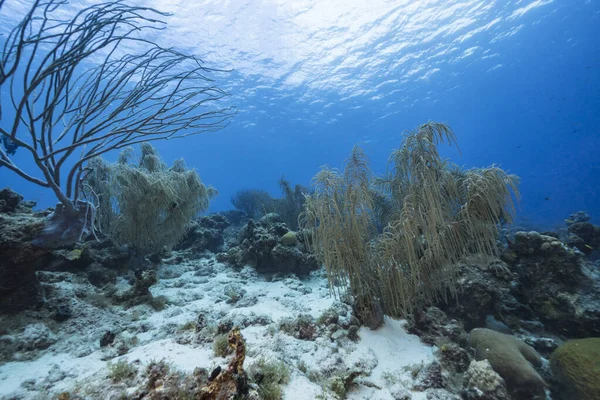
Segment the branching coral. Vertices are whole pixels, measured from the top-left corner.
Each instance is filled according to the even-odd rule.
[[[161,160],[156,150],[148,142],[141,145],[141,155],[137,165],[130,161],[129,152],[122,154],[118,163],[108,164],[100,159],[95,159],[90,165],[84,187],[90,197],[98,202],[100,226],[104,231],[119,242],[129,244],[142,255],[155,251],[159,251],[165,246],[170,247],[177,243],[183,236],[191,219],[199,212],[207,209],[211,198],[216,194],[216,190],[203,184],[196,171],[187,169],[182,160],[177,161],[172,168],[168,168]]]
[[[225,126],[235,111],[230,108],[215,107],[227,94],[210,79],[212,72],[225,72],[205,67],[200,59],[157,44],[138,34],[163,28],[165,13],[148,7],[131,6],[117,0],[83,6],[75,13],[66,12],[67,2],[60,0],[30,1],[18,10],[14,20],[1,13],[6,30],[0,41],[0,87],[3,93],[0,102],[0,136],[7,150],[0,149],[0,167],[5,167],[29,182],[51,189],[60,201],[37,241],[37,245],[50,247],[70,243],[93,231],[94,211],[90,203],[81,200],[80,181],[87,162],[108,152],[146,141],[183,137],[206,131],[215,131]],[[26,169],[11,155],[20,147],[39,171],[35,174]],[[0,0],[0,12],[9,11]]]
[[[408,314],[417,303],[446,297],[448,291],[452,292],[456,275],[455,264],[466,255],[479,252],[493,254],[496,250],[497,222],[510,220],[514,212],[513,196],[518,196],[517,179],[494,166],[482,169],[461,170],[440,157],[437,147],[440,143],[456,144],[454,132],[446,125],[432,122],[421,126],[406,136],[401,147],[390,156],[390,172],[386,178],[374,179],[366,156],[362,150],[355,146],[342,171],[325,168],[313,178],[315,193],[308,198],[301,222],[303,226],[313,230],[312,246],[327,268],[331,288],[339,295],[352,294],[359,316],[366,317],[380,304],[386,314],[396,316]]]

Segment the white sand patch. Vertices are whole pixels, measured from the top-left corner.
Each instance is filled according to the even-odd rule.
[[[423,363],[428,363],[434,360],[433,348],[423,344],[417,336],[407,333],[403,326],[407,323],[402,320],[395,320],[385,316],[385,324],[374,332],[363,326],[359,331],[361,349],[368,349],[374,352],[379,362],[377,366],[372,372],[372,376],[373,380],[382,383],[382,373],[392,371],[402,370],[404,368],[411,365]]]
[[[402,320],[395,320],[386,316],[383,326],[374,331],[364,327],[359,330],[360,342],[356,351],[353,355],[354,357],[362,355],[366,352],[374,352],[379,364],[372,370],[370,377],[364,379],[378,387],[385,387],[386,383],[382,376],[386,373],[392,374],[400,380],[408,382],[412,380],[409,371],[405,368],[417,364],[427,364],[435,359],[432,347],[423,344],[417,336],[407,333],[404,327],[406,322]],[[394,400],[391,394],[387,391],[361,385],[348,394],[348,399]],[[413,392],[412,399],[426,399],[425,393]]]
[[[123,358],[130,362],[139,360],[144,365],[148,364],[152,361],[164,360],[169,363],[179,370],[190,373],[197,367],[203,366],[208,367],[213,363],[213,359],[212,350],[208,348],[194,348],[190,346],[178,344],[169,339],[154,342],[134,349],[122,357],[115,360],[116,361]]]
[[[321,282],[307,282],[306,286],[314,290],[311,293],[305,294],[292,290],[281,281],[275,282],[269,282],[259,281],[244,287],[248,292],[248,294],[255,294],[259,295],[260,301],[255,305],[244,309],[248,311],[253,311],[258,314],[265,314],[270,316],[274,321],[278,321],[283,318],[292,316],[294,312],[299,312],[308,314],[316,318],[320,315],[333,304],[334,299],[330,297],[323,297],[327,294],[326,290],[322,290]]]
[[[10,362],[0,366],[0,398],[4,399],[3,395],[7,397],[10,393],[18,391],[23,383],[29,381],[35,382],[43,386],[45,381],[47,386],[52,386],[55,391],[59,392],[67,389],[79,380],[83,380],[101,371],[106,371],[106,362],[99,359],[96,355],[80,358],[76,358],[64,353],[57,354],[46,354],[35,360],[26,362]],[[59,376],[63,378],[56,382],[51,382],[50,375],[53,370],[56,371],[60,370]],[[23,398],[34,398],[35,394],[31,393]]]
[[[294,318],[306,313],[316,319],[333,306],[340,311],[340,322],[351,318],[350,307],[336,302],[329,294],[326,279],[320,272],[307,279],[288,278],[270,283],[248,268],[238,272],[212,260],[196,260],[186,263],[186,268],[179,276],[167,265],[160,267],[174,277],[160,279],[158,284],[151,288],[154,296],[165,296],[168,300],[167,309],[156,311],[144,305],[126,309],[120,306],[109,307],[94,314],[94,308],[77,299],[86,307],[86,319],[75,319],[58,327],[56,343],[41,351],[33,361],[10,362],[0,366],[0,398],[16,395],[23,399],[33,399],[70,390],[78,383],[91,383],[109,386],[107,360],[113,363],[123,359],[135,364],[140,372],[151,361],[165,360],[178,370],[191,373],[197,367],[210,369],[227,365],[229,358],[214,357],[211,342],[195,340],[194,326],[200,313],[204,313],[211,324],[227,319],[250,322],[241,331],[246,341],[247,355],[245,365],[249,366],[260,358],[283,361],[290,371],[290,382],[283,388],[285,400],[302,400],[319,398],[334,399],[334,395],[326,390],[329,380],[339,374],[357,368],[369,375],[357,379],[347,399],[393,399],[383,375],[393,374],[410,387],[410,373],[402,368],[410,365],[430,362],[434,357],[432,348],[420,343],[417,337],[406,333],[401,322],[386,317],[384,325],[375,332],[363,327],[359,331],[360,340],[354,343],[345,337],[333,340],[329,327],[321,327],[319,336],[313,340],[301,340],[278,330],[278,323],[285,318]],[[125,355],[117,356],[115,348],[99,348],[99,340],[105,330],[113,330],[121,341],[133,338]],[[240,303],[229,302],[226,285],[233,285],[246,291]],[[413,399],[425,398],[423,393],[413,393]],[[70,325],[79,327],[80,331],[65,328]],[[185,331],[181,328],[186,324],[192,324]],[[80,290],[90,290],[83,285]],[[99,320],[92,321],[95,314]]]
[[[318,385],[310,381],[307,377],[302,374],[294,374],[291,378],[289,383],[284,387],[283,394],[284,400],[298,400],[317,399],[317,396],[325,394],[324,393],[323,389]],[[334,397],[326,397],[330,399]]]

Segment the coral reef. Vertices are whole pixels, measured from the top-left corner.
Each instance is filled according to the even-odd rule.
[[[484,328],[476,328],[469,333],[469,345],[475,349],[475,357],[478,361],[488,360],[493,369],[506,381],[507,388],[514,399],[530,400],[535,399],[545,400],[545,390],[546,384],[534,367],[541,367],[542,362],[538,353],[530,346],[512,336],[504,334]]]
[[[590,255],[600,248],[600,227],[589,223],[590,217],[585,211],[579,211],[570,215],[565,221],[567,225],[567,231],[563,240],[568,245],[576,248],[585,254]]]
[[[135,279],[133,287],[123,293],[116,294],[115,296],[116,300],[123,303],[128,307],[132,307],[135,305],[146,303],[152,306],[153,308],[158,309],[164,308],[164,300],[158,297],[154,297],[150,291],[149,288],[158,282],[156,271],[151,270],[137,272],[135,275]]]
[[[396,317],[406,316],[426,302],[432,302],[454,292],[457,275],[456,264],[470,254],[494,254],[496,248],[497,226],[501,221],[510,221],[514,213],[513,197],[518,198],[517,178],[496,167],[465,170],[452,165],[439,154],[438,147],[441,143],[456,144],[456,137],[452,129],[443,123],[429,122],[406,134],[397,150],[393,151],[389,159],[388,175],[376,179],[367,156],[362,148],[355,145],[342,170],[325,167],[313,178],[314,193],[306,198],[305,211],[301,216],[302,227],[312,230],[312,248],[325,265],[332,289],[339,296],[351,295],[355,299],[357,315],[364,321],[371,312],[380,306],[385,314]],[[376,220],[382,213],[389,215],[384,219],[389,221],[380,234],[381,222]],[[382,199],[394,206],[386,211],[381,209]],[[380,196],[373,196],[373,187],[379,188]]]
[[[296,319],[292,319],[284,320],[280,322],[280,330],[284,332],[289,335],[302,340],[314,340],[316,336],[317,332],[317,327],[313,318],[309,315],[299,315]]]
[[[278,215],[270,213],[264,216],[258,221],[251,220],[240,230],[236,245],[230,247],[227,253],[218,254],[218,260],[225,261],[238,268],[247,265],[252,265],[259,273],[293,273],[299,275],[305,275],[321,267],[315,256],[306,249],[304,240],[297,239],[306,233],[301,231],[294,234],[295,242],[283,239],[287,234],[289,238],[291,232]]]
[[[57,365],[41,378],[32,379],[11,390],[20,393],[42,393],[51,387],[53,396],[67,399],[132,397],[147,400],[170,398],[217,398],[243,392],[246,399],[279,399],[308,387],[307,398],[351,396],[357,392],[369,399],[380,395],[409,400],[415,391],[430,399],[519,400],[541,395],[547,381],[556,399],[576,389],[558,361],[558,350],[552,358],[555,380],[548,369],[534,370],[527,358],[540,365],[532,349],[547,357],[564,339],[593,334],[599,272],[584,254],[561,243],[560,235],[519,232],[509,235],[501,257],[477,255],[466,257],[456,267],[456,301],[422,302],[399,331],[389,331],[391,325],[401,324],[384,316],[382,307],[369,313],[370,319],[360,320],[352,298],[330,299],[327,281],[315,258],[306,251],[307,231],[291,231],[278,215],[271,213],[257,221],[249,220],[242,226],[231,225],[220,213],[198,218],[182,242],[171,251],[163,251],[138,264],[128,247],[116,244],[102,235],[74,246],[45,251],[32,258],[30,284],[39,296],[30,304],[14,308],[11,315],[0,315],[0,361],[29,362],[51,354],[67,354],[75,360],[93,359],[111,363],[91,389],[60,386],[62,381],[72,382],[77,373]],[[24,244],[33,237],[24,227],[40,226],[47,211],[34,214],[26,204],[18,204],[0,216],[8,228],[0,232],[0,246],[28,249]],[[392,342],[406,330],[419,336],[430,351],[415,364],[399,366],[398,347],[409,353],[415,345],[400,347]],[[147,351],[155,352],[165,346],[164,354],[193,353],[200,361],[184,371],[164,360],[148,359]],[[230,343],[235,326],[248,342],[248,373],[243,368]],[[562,312],[551,318],[539,309],[548,301],[558,301],[568,295],[573,302],[554,307]],[[19,254],[8,252],[9,257],[0,259],[0,266],[17,265]],[[506,359],[517,379],[497,366]],[[585,372],[570,372],[571,376],[585,377]],[[474,329],[469,341],[465,329]],[[528,381],[531,391],[522,390]],[[569,313],[570,307],[583,311]],[[239,373],[228,373],[231,367]]]
[[[228,344],[234,351],[234,356],[228,365],[227,369],[223,370],[219,369],[214,371],[207,385],[201,389],[198,398],[202,400],[215,400],[235,398],[242,398],[247,395],[249,390],[248,383],[248,377],[243,367],[246,355],[246,347],[245,342],[240,332],[239,328],[235,328],[228,334]]]
[[[201,217],[190,223],[189,230],[181,241],[174,248],[174,250],[188,250],[194,254],[201,255],[206,252],[217,253],[223,250],[224,240],[224,231],[230,224],[227,218],[220,214],[212,214],[212,215]]]
[[[470,364],[464,378],[464,389],[462,395],[465,400],[505,400],[509,399],[505,383],[501,376],[494,371],[488,360],[477,361],[473,360]]]
[[[455,319],[451,319],[440,309],[432,306],[426,309],[414,313],[413,318],[409,319],[408,331],[419,336],[423,342],[432,345],[442,338],[458,344],[465,345],[467,341],[467,334],[461,323]]]
[[[560,388],[559,392],[562,399],[568,399],[587,400],[600,399],[600,337],[593,338],[581,339],[568,341],[556,349],[552,355],[551,362],[552,371],[560,383]]]
[[[437,306],[453,318],[461,321],[466,330],[486,326],[491,316],[499,318],[507,325],[517,327],[519,318],[514,315],[527,319],[533,318],[531,310],[516,299],[514,294],[515,288],[518,284],[516,276],[505,262],[495,257],[479,255],[467,258],[458,265],[458,276],[456,286],[456,301],[438,302]]]
[[[532,232],[517,232],[509,240],[499,259],[493,256],[472,256],[459,263],[456,287],[456,301],[445,302],[439,301],[434,303],[452,318],[461,320],[467,330],[483,326],[508,333],[523,330],[540,334],[569,338],[596,336],[600,335],[600,272],[595,265],[575,249],[569,248],[556,237]],[[549,354],[556,346],[544,338],[531,343],[538,350]],[[422,314],[414,313],[417,323]]]
[[[32,241],[37,237],[43,228],[45,213],[32,213],[30,209],[20,209],[19,205],[22,197],[7,189],[2,190],[4,212],[0,212],[0,255],[0,312],[17,312],[25,308],[33,306],[42,300],[42,290],[35,273],[40,266],[41,260],[49,251],[33,245]]]
[[[197,214],[207,209],[210,201],[217,193],[215,189],[202,183],[199,175],[195,170],[187,168],[183,160],[176,160],[170,168],[164,164],[155,148],[146,142],[140,145],[141,152],[138,160],[131,162],[131,149],[123,150],[117,163],[109,164],[100,158],[90,159],[84,184],[84,191],[89,198],[94,199],[98,214],[98,219],[101,230],[118,243],[128,245],[140,256],[162,251],[163,247],[172,248],[184,237],[188,229],[188,225]]]
[[[518,289],[514,291],[515,297],[522,303],[527,305],[535,316],[543,323],[546,330],[570,338],[581,338],[600,335],[600,280],[595,267],[578,252],[561,243],[557,238],[540,234],[536,232],[516,232],[514,241],[502,256],[509,264],[512,271],[517,275]]]
[[[126,269],[132,256],[127,249],[115,245],[109,240],[89,241],[77,248],[61,248],[52,250],[34,245],[35,239],[46,222],[45,216],[49,211],[33,212],[27,207],[23,207],[12,213],[0,213],[0,224],[5,228],[0,231],[0,283],[0,311],[9,312],[17,312],[40,304],[45,301],[44,294],[44,289],[40,283],[40,277],[35,273],[40,270],[49,271],[87,271],[90,281],[97,286],[103,286],[115,281],[115,271]]]
[[[23,196],[13,191],[9,186],[0,190],[0,213],[11,213],[19,211],[22,212],[30,211],[33,206],[35,206],[35,202],[23,202]]]

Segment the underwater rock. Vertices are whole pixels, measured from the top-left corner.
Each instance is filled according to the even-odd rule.
[[[110,360],[128,353],[131,349],[132,343],[131,339],[125,337],[119,334],[109,345],[102,347],[102,354],[101,359],[107,361],[105,360]]]
[[[0,213],[11,213],[16,211],[18,206],[23,201],[23,196],[13,191],[10,187],[6,187],[0,191]]]
[[[551,367],[554,374],[560,383],[560,398],[568,400],[592,400],[600,399],[600,338],[588,338],[568,341],[556,349],[552,355],[551,360]]]
[[[415,382],[413,388],[419,391],[424,391],[430,388],[445,388],[447,384],[446,378],[442,372],[442,368],[439,362],[433,362],[427,365],[426,365],[420,370],[415,379]]]
[[[436,344],[439,349],[438,355],[441,364],[444,369],[453,373],[464,373],[467,369],[471,360],[470,354],[466,350],[455,343],[441,339]]]
[[[470,257],[458,266],[458,277],[456,283],[456,300],[451,300],[446,303],[441,301],[435,304],[452,318],[459,319],[463,323],[466,330],[484,326],[492,320],[497,322],[496,326],[500,327],[504,324],[512,328],[518,328],[518,320],[523,317],[531,319],[531,311],[516,299],[512,292],[516,282],[516,277],[505,262],[496,257]]]
[[[234,327],[238,327],[242,329],[252,326],[265,326],[272,323],[272,319],[267,315],[262,315],[251,312],[248,314],[234,314],[218,320],[216,327],[216,334],[225,334],[232,330]],[[198,321],[196,328],[198,333],[198,328],[200,324]],[[207,319],[207,316],[203,317]]]
[[[202,310],[204,311],[199,312],[197,319],[196,318],[195,328],[194,328],[196,333],[200,332],[204,329],[209,326],[210,318],[210,313],[206,310]]]
[[[89,282],[93,285],[100,288],[108,284],[113,284],[116,282],[117,276],[116,272],[113,270],[105,267],[99,263],[91,263],[86,269],[87,277]]]
[[[513,333],[511,329],[505,324],[501,321],[497,320],[493,315],[488,315],[487,317],[486,315],[485,326],[486,328],[499,332],[507,334],[511,334]]]
[[[152,270],[148,270],[136,275],[136,280],[133,289],[132,295],[136,297],[141,298],[147,296],[151,296],[149,289],[150,287],[158,282],[156,271]]]
[[[84,270],[87,272],[89,281],[96,286],[101,286],[114,281],[113,277],[116,273],[115,270],[123,270],[128,267],[132,267],[135,259],[126,246],[117,245],[109,239],[103,237],[98,240],[93,239],[80,243],[76,246],[52,250],[49,255],[42,269],[50,271],[63,271],[76,272]]]
[[[313,318],[308,314],[300,314],[296,319],[288,318],[282,320],[279,325],[279,329],[289,335],[301,340],[307,340],[309,341],[314,340],[317,334],[317,327],[315,322]]]
[[[567,230],[569,234],[568,241],[569,239],[569,244],[575,247],[582,252],[587,255],[600,248],[600,227],[587,222],[575,222],[568,226]]]
[[[594,268],[586,266],[589,262],[582,257],[580,253],[571,249],[555,238],[534,232],[516,232],[514,243],[511,243],[507,252],[512,253],[511,270],[516,273],[518,282],[513,291],[514,295],[533,312],[531,316],[541,319],[546,331],[570,338],[590,337],[600,335],[600,276],[593,272]],[[523,319],[531,320],[526,315],[522,314]]]
[[[191,223],[189,231],[181,242],[174,247],[174,250],[189,250],[196,254],[200,254],[209,251],[215,253],[222,251],[222,247],[224,243],[224,231],[230,224],[226,217],[220,214],[212,214],[212,215],[201,217]]]
[[[376,301],[371,304],[369,310],[358,310],[355,303],[353,310],[358,319],[366,326],[373,330],[375,330],[384,324],[384,315],[383,308],[380,302]]]
[[[224,286],[223,291],[224,295],[227,297],[226,302],[228,304],[235,304],[239,301],[246,295],[247,291],[242,288],[240,284],[229,284]]]
[[[302,239],[303,232],[296,233],[297,241],[295,245],[285,245],[281,243],[281,238],[290,231],[277,214],[271,213],[265,216],[258,222],[251,220],[240,230],[236,244],[225,253],[219,253],[218,261],[226,262],[236,267],[241,267],[247,265],[253,266],[260,273],[293,273],[297,275],[306,275],[320,267],[316,257],[307,250]]]
[[[412,392],[400,384],[393,384],[389,389],[391,395],[394,400],[410,400],[414,397],[412,397]]]
[[[135,393],[127,398],[140,400],[175,399],[200,399],[200,390],[209,381],[209,372],[204,368],[195,368],[192,373],[184,373],[176,369],[169,363],[163,360],[151,361],[146,367],[142,375],[141,387],[137,389]]]
[[[520,323],[521,327],[529,332],[536,333],[541,333],[543,332],[545,328],[542,322],[538,321],[534,321],[522,320]]]
[[[425,391],[427,400],[460,400],[460,397],[457,395],[452,393],[445,389],[439,388],[430,388]]]
[[[38,247],[50,249],[55,249],[64,246],[69,246],[83,240],[93,233],[92,228],[94,227],[95,215],[95,208],[91,203],[80,200],[73,204],[74,210],[70,210],[62,203],[57,203],[53,210],[45,219],[43,228],[33,240],[32,244]]]
[[[32,240],[37,236],[44,226],[44,219],[42,215],[25,213],[0,213],[0,254],[0,308],[0,312],[18,312],[24,309],[38,304],[42,298],[41,288],[36,275],[36,271],[43,262],[43,258],[48,254],[48,250],[42,249],[32,245]]]
[[[148,270],[146,271],[139,271],[135,273],[135,280],[133,284],[133,287],[123,293],[115,295],[117,301],[125,303],[125,306],[129,308],[141,304],[148,304],[158,310],[164,308],[164,297],[154,297],[150,291],[149,288],[158,282],[157,274],[155,270]]]
[[[475,351],[475,357],[478,361],[488,360],[493,369],[505,380],[511,396],[515,399],[531,400],[536,399],[545,400],[545,383],[534,367],[541,367],[542,362],[538,353],[531,347],[513,336],[504,334],[484,328],[476,328],[470,332],[469,344]]]
[[[265,224],[269,225],[270,224],[281,224],[285,225],[283,218],[277,213],[273,212],[272,212],[266,214],[259,219],[259,222]]]
[[[454,319],[450,319],[445,312],[438,308],[433,306],[423,310],[416,310],[412,318],[408,320],[407,328],[408,332],[419,336],[423,342],[430,345],[434,345],[439,341],[445,339],[463,346],[467,343],[467,334],[461,322]]]
[[[588,222],[591,218],[589,214],[585,211],[576,211],[578,212],[572,214],[566,219],[564,220],[568,227],[574,223],[584,222]]]
[[[600,335],[600,276],[580,252],[572,250],[555,237],[533,232],[516,232],[499,259],[494,257],[471,257],[459,265],[456,287],[456,301],[440,302],[435,304],[451,317],[461,320],[467,329],[486,326],[503,332],[516,331],[523,329],[540,334],[547,332],[571,338],[595,336]],[[418,322],[419,312],[415,318]]]
[[[114,341],[116,336],[114,332],[110,331],[106,331],[100,340],[100,347],[105,347],[112,344]]]
[[[581,251],[581,249],[588,250],[590,249],[586,249],[586,242],[580,237],[574,234],[568,234],[563,240],[565,244],[572,248],[576,248]]]
[[[230,319],[228,318],[224,318],[226,319],[219,320],[217,324],[217,334],[224,334],[232,330],[234,326],[234,322]]]
[[[358,332],[360,328],[360,322],[353,314],[352,307],[339,301],[334,303],[331,307],[323,312],[317,319],[316,324],[321,331],[327,332],[330,339],[334,341],[339,341],[346,338],[352,341],[356,341],[359,339]]]
[[[16,350],[26,352],[30,351],[47,349],[49,347],[57,341],[56,335],[42,322],[33,324],[27,326],[23,332],[15,337],[14,345]]]
[[[336,394],[340,398],[346,398],[346,394],[352,387],[355,383],[356,379],[362,376],[368,376],[370,373],[370,371],[366,371],[360,368],[351,368],[344,371],[338,371],[336,375],[328,379],[327,385],[330,390]]]
[[[239,227],[247,223],[250,218],[247,214],[242,211],[238,210],[229,210],[219,213],[222,215],[229,221],[232,226]]]
[[[146,368],[146,378],[147,380],[145,385],[146,389],[150,391],[155,390],[164,386],[165,380],[168,379],[168,375],[170,371],[170,368],[168,364],[162,360],[160,361],[154,361],[149,364]]]
[[[557,339],[545,337],[538,337],[532,336],[534,337],[527,337],[523,339],[526,343],[532,347],[537,351],[544,356],[549,356],[558,346]]]
[[[339,321],[339,315],[335,310],[333,307],[324,311],[319,318],[317,322],[319,325],[323,325],[328,326],[332,324],[337,324]]]
[[[577,284],[583,277],[580,265],[580,255],[567,247],[561,241],[554,237],[540,234],[534,231],[529,232],[517,232],[513,241],[509,246],[509,251],[514,252],[515,258],[512,264],[519,268],[519,263],[525,263],[528,267],[534,269],[526,276],[532,279],[540,278],[536,275],[549,274],[549,279],[556,281],[562,281],[568,284]],[[518,268],[514,271],[521,275],[518,277],[523,281],[523,272]]]
[[[465,375],[463,384],[464,388],[462,394],[464,400],[505,400],[509,399],[504,379],[496,372],[493,369],[488,360],[477,361],[472,360]]]
[[[293,273],[300,276],[307,276],[310,272],[319,268],[319,264],[314,255],[305,251],[297,246],[291,247],[287,245],[278,244],[272,249],[271,254],[273,263],[272,266],[272,270],[282,273]],[[257,263],[257,270],[262,272],[262,268],[259,268]]]
[[[78,271],[84,269],[94,261],[91,255],[87,244],[83,244],[83,245],[61,249],[56,249],[51,251],[51,257],[43,268],[44,270],[53,271]]]
[[[72,311],[69,305],[65,304],[62,304],[57,307],[52,316],[53,319],[58,322],[63,322],[71,318],[73,315]]]
[[[98,240],[93,239],[85,242],[79,250],[83,250],[80,257],[85,259],[88,263],[84,267],[91,265],[99,265],[108,270],[122,270],[133,264],[132,261],[133,256],[127,246],[122,245],[118,245],[110,239],[100,235]],[[65,270],[74,270],[67,264],[65,264]]]

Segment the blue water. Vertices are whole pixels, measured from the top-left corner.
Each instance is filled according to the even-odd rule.
[[[570,213],[586,209],[596,223],[600,217],[600,0],[446,1],[320,0],[292,1],[235,1],[207,0],[203,2],[155,0],[150,5],[172,13],[167,30],[153,37],[162,44],[197,54],[211,66],[235,69],[232,73],[218,77],[218,83],[231,93],[229,101],[237,106],[238,113],[226,129],[174,141],[154,143],[168,163],[181,156],[199,172],[204,182],[214,185],[220,193],[211,206],[212,212],[231,208],[230,196],[241,188],[264,188],[278,197],[278,180],[282,174],[291,182],[307,185],[322,164],[340,166],[354,144],[361,143],[367,150],[376,172],[384,172],[390,151],[399,146],[402,132],[430,120],[448,123],[456,132],[462,156],[453,148],[442,148],[442,153],[464,167],[497,165],[521,177],[522,200],[518,212],[521,225],[542,228],[557,228]],[[0,168],[0,186],[8,185],[44,207],[56,202],[52,193],[23,181],[5,168]],[[23,151],[18,151],[15,160],[30,169],[31,163]],[[15,17],[3,11],[2,20]]]

